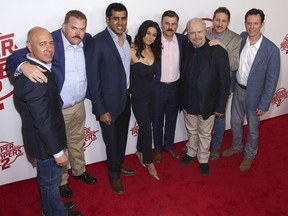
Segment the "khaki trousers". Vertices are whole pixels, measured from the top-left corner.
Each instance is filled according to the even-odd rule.
[[[200,163],[208,163],[209,158],[210,154],[210,150],[209,152],[211,141],[211,133],[213,128],[215,117],[215,115],[210,116],[207,120],[204,120],[201,115],[194,115],[188,114],[184,109],[184,120],[187,132],[188,137],[187,150],[188,148],[187,154],[191,157],[196,157],[196,155],[199,162]]]
[[[83,149],[84,141],[84,130],[86,114],[85,112],[84,101],[80,102],[81,103],[76,104],[72,107],[67,108],[62,110],[64,118],[66,128],[67,144],[67,148],[68,156],[73,176],[78,176],[85,172],[85,166],[84,147]],[[63,167],[61,186],[67,184],[69,175],[68,174],[68,166]]]

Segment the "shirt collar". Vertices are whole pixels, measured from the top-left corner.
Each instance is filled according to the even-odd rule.
[[[109,26],[107,26],[108,32],[109,32],[111,36],[114,41],[118,41],[118,36],[113,32]],[[126,34],[124,31],[123,34],[122,33],[124,40],[126,40]]]
[[[161,41],[164,42],[171,42],[165,38],[162,32],[161,37]],[[172,40],[170,41],[176,42],[177,39],[176,34],[174,34]]]
[[[263,35],[261,33],[261,36],[259,40],[252,46],[255,46],[258,50],[260,46],[263,39]],[[247,44],[250,46],[249,36],[248,38],[247,36]]]
[[[83,48],[83,45],[84,47],[82,40],[79,44],[75,45],[72,45],[67,39],[63,33],[61,29],[61,35],[63,43],[64,49],[65,50],[69,47],[71,46],[75,48]]]
[[[44,67],[50,71],[51,71],[52,62],[51,64],[51,62],[46,64],[47,63],[44,63],[40,61],[39,60],[34,58],[30,56],[30,54],[29,52],[26,56],[28,59],[33,61],[39,64]]]
[[[212,39],[216,39],[222,41],[223,41],[227,30],[227,28],[224,33],[220,35],[215,33],[214,29],[212,32]]]

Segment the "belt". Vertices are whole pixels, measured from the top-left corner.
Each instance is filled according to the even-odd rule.
[[[246,90],[247,88],[247,86],[242,85],[237,82],[237,83],[240,87],[241,89]]]
[[[177,84],[178,80],[177,81],[171,82],[161,82],[159,83],[165,86],[173,86]]]

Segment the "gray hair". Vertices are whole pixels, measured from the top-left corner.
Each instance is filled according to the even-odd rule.
[[[206,25],[205,21],[200,18],[196,17],[197,18],[193,18],[188,21],[186,25],[187,32],[189,33],[190,28],[189,30],[190,25],[195,23],[200,22],[203,26],[204,31],[206,29]]]

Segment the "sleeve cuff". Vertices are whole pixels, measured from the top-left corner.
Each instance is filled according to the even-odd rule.
[[[62,150],[58,153],[53,155],[53,156],[55,159],[61,157],[64,153],[64,151]]]

